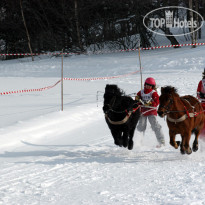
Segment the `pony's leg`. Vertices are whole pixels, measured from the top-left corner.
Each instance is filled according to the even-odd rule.
[[[121,136],[122,132],[121,134],[121,131],[111,130],[112,135],[114,139],[114,143],[119,146],[121,147],[123,143]]]
[[[183,137],[182,144],[184,147],[184,151],[185,149],[186,154],[191,154],[192,152],[192,150],[190,146],[189,145],[190,140],[191,136],[191,131],[190,131],[186,133],[185,133]]]
[[[198,142],[199,132],[200,134],[199,130],[196,129],[194,132],[195,136],[195,140],[194,140],[192,148],[195,153],[198,149]]]
[[[184,143],[185,145],[184,136],[181,135],[182,140],[180,146],[180,150],[181,154],[185,154],[186,152],[185,153],[185,148]]]
[[[195,139],[193,143],[193,146],[192,147],[194,152],[196,152],[198,149],[198,139],[199,135],[201,132],[204,126],[204,122],[203,117],[201,123],[200,122],[198,126],[195,130],[194,128]]]
[[[128,148],[130,150],[134,149],[133,148],[133,144],[134,145],[133,139],[135,128],[134,128],[130,130],[129,135]]]
[[[176,135],[173,131],[169,130],[170,141],[170,145],[171,145],[176,149],[178,149],[179,143],[175,141],[175,137]]]
[[[123,139],[123,147],[125,147],[125,149],[128,145],[128,131],[124,131],[123,134],[122,141]]]

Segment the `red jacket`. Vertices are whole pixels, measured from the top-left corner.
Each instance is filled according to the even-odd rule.
[[[202,92],[202,80],[198,83],[197,92],[197,97],[200,98],[199,93]]]
[[[202,79],[198,84],[197,91],[197,97],[198,99],[202,99],[202,100],[201,104],[204,110],[205,110],[205,98],[201,98],[200,96],[200,92],[204,94],[205,94],[205,89],[202,83]],[[203,79],[204,84],[205,82],[205,80]]]
[[[201,92],[204,93],[202,82],[202,80],[198,83],[197,92],[197,97],[200,99],[199,93]]]
[[[141,106],[141,111],[144,116],[153,115],[157,116],[157,109],[142,107]],[[151,96],[151,105],[149,106],[156,107],[159,105],[159,96],[157,92],[155,91],[154,91]],[[153,91],[153,89],[145,89],[143,90],[145,94],[147,94]],[[140,91],[136,94],[141,98],[142,98],[141,93],[141,91]],[[148,111],[149,110],[151,111]],[[147,111],[149,112],[146,112]],[[145,112],[147,113],[144,113]]]

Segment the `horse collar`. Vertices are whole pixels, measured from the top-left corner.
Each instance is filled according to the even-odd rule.
[[[195,114],[193,113],[187,113],[189,114],[185,114],[181,117],[177,119],[172,118],[167,115],[167,120],[171,122],[174,122],[176,125],[177,122],[181,122],[187,119],[187,118],[194,117],[195,117]]]
[[[105,114],[105,117],[111,124],[116,125],[121,125],[126,123],[130,117],[132,113],[132,111],[129,111],[123,120],[119,121],[113,121],[109,118],[107,114]]]
[[[190,118],[195,117],[195,113],[189,113],[189,112],[185,105],[184,106],[185,110],[183,111],[187,113],[185,114],[179,118],[178,119],[174,119],[167,115],[167,120],[171,122],[174,122],[176,125],[177,122],[181,122],[187,119],[188,118]],[[183,100],[187,101],[192,109],[194,110],[195,107],[192,106],[189,101],[185,99],[180,99]],[[184,104],[183,101],[182,103]]]

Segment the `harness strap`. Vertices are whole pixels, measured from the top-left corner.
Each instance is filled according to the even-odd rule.
[[[186,113],[188,117],[189,119],[190,117],[189,112],[188,111],[186,107],[187,106],[184,106]]]
[[[140,107],[140,104],[137,108],[133,108],[133,110],[128,112],[126,111],[128,110],[125,110],[126,114],[125,118],[123,120],[119,121],[112,121],[108,116],[108,114],[105,114],[106,119],[112,124],[115,125],[120,125],[126,123],[131,115],[131,114],[136,112]]]
[[[133,108],[133,111],[131,112],[135,113],[141,106],[140,105],[136,108]]]
[[[171,122],[178,123],[176,122],[181,122],[187,119],[188,118],[195,117],[195,114],[193,113],[188,113],[188,115],[186,114],[179,118],[178,119],[174,119],[170,117],[167,115],[167,120],[169,120]]]
[[[204,113],[205,111],[204,109],[203,111],[196,113],[195,111],[195,116],[199,116],[197,115]]]
[[[123,124],[127,122],[129,118],[132,113],[132,111],[129,111],[123,120],[119,121],[113,121],[109,118],[107,114],[105,114],[106,119],[112,124],[115,125],[119,125]]]

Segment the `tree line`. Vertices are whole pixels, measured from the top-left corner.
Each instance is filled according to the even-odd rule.
[[[197,9],[203,16],[205,13],[205,0],[143,0],[55,0],[0,0],[0,53],[23,53],[28,52],[39,53],[51,51],[83,52],[89,49],[93,51],[104,49],[114,49],[118,48],[122,49],[133,48],[137,48],[139,39],[142,47],[149,47],[151,44],[158,45],[152,32],[146,29],[143,24],[143,17],[150,11],[160,7],[174,5],[181,5],[187,7],[191,5],[193,9]],[[174,36],[169,39],[172,45],[178,43]]]

